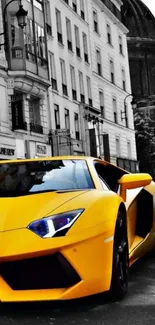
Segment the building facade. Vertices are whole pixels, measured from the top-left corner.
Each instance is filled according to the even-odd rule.
[[[95,0],[92,7],[92,2],[90,2],[89,10],[90,24],[90,35],[92,51],[92,67],[93,89],[94,106],[99,108],[103,123],[99,123],[98,128],[96,127],[98,149],[99,154],[108,160],[125,168],[136,170],[138,167],[136,159],[136,153],[135,136],[133,120],[133,114],[130,103],[132,98],[129,94],[131,94],[131,90],[128,55],[127,48],[127,40],[126,36],[128,31],[122,23],[121,10],[122,1],[99,1]]]
[[[56,153],[65,150],[70,153],[97,156],[101,156],[105,159],[129,169],[131,164],[134,170],[137,170],[135,135],[133,121],[133,114],[130,103],[132,98],[130,95],[131,91],[127,45],[127,40],[126,36],[128,31],[121,21],[121,1],[85,1],[57,0],[50,2],[50,6],[51,18],[48,17],[48,22],[51,26],[52,34],[48,36],[48,45],[52,87],[49,92],[50,102],[51,129],[56,131],[54,135],[52,132],[51,139]],[[64,138],[64,143],[61,136],[57,136],[61,130],[67,129],[70,136],[70,141]],[[68,144],[68,149],[64,147]]]
[[[151,126],[149,134],[153,133],[152,132],[153,125],[155,122],[155,18],[147,6],[140,0],[135,1],[133,0],[123,0],[122,13],[124,23],[127,27],[129,31],[127,38],[130,71],[131,79],[132,91],[137,103],[137,109],[135,113],[140,115],[142,119],[145,118],[145,125],[147,125],[147,117],[150,117],[151,121]],[[155,150],[154,145],[154,141],[148,137],[144,146],[140,144],[137,139],[137,154],[139,162],[140,170],[143,172],[149,172],[154,178],[155,176],[154,172],[155,160],[154,154]],[[139,124],[137,124],[137,119],[135,116],[135,126],[137,129],[137,136],[140,131],[141,133],[141,128]],[[149,150],[147,155],[145,153],[147,148],[152,147]],[[144,160],[145,154],[146,158]]]
[[[6,73],[6,78],[7,82],[3,80],[3,92],[5,92],[5,104],[1,102],[1,130],[0,139],[2,146],[0,152],[0,159],[19,158],[33,157],[43,155],[51,155],[51,146],[49,145],[48,134],[49,127],[48,123],[49,119],[48,115],[47,94],[47,90],[50,85],[48,62],[48,54],[46,36],[45,13],[45,9],[43,1],[38,0],[28,1],[23,2],[24,9],[28,11],[28,15],[27,26],[23,29],[18,28],[16,13],[18,9],[18,2],[13,2],[8,6],[3,24],[5,31],[5,37],[1,36],[1,43],[6,42],[5,49],[5,53],[7,62]],[[7,1],[2,1],[2,11],[4,12]],[[4,55],[4,46],[2,46],[1,55]]]
[[[91,88],[91,72],[90,55],[89,32],[88,18],[86,8],[86,1],[59,1],[55,0],[50,2],[51,19],[48,23],[52,23],[52,35],[48,37],[48,44],[51,80],[52,85],[49,91],[50,103],[51,125],[51,137],[53,148],[55,154],[70,153],[82,155],[86,154],[84,136],[82,132],[82,120],[80,103],[87,103],[92,100],[92,94],[88,95],[88,83]]]
[[[6,18],[8,45],[5,50],[8,68],[6,68],[7,79],[6,88],[7,123],[7,133],[12,139],[15,148],[14,155],[18,158],[32,157],[42,155],[54,155],[71,154],[101,156],[105,159],[128,169],[137,170],[135,135],[133,123],[133,114],[131,108],[131,91],[126,37],[128,30],[121,22],[121,8],[122,2],[118,0],[72,0],[55,0],[51,1],[35,0],[23,0],[24,9],[28,10],[28,23],[23,31],[18,28],[15,14],[19,8],[15,1],[8,6]],[[7,1],[2,0],[3,11]]]

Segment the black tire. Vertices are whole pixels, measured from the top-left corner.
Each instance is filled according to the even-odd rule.
[[[126,215],[124,211],[123,210],[119,210],[116,222],[115,233],[114,238],[113,259],[112,279],[111,282],[110,295],[115,299],[122,299],[127,292],[128,288],[128,284],[129,264],[129,260],[128,243],[127,232]]]

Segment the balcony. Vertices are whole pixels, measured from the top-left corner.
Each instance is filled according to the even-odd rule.
[[[30,132],[38,133],[39,134],[43,134],[43,129],[42,125],[36,124],[31,122],[30,125]]]
[[[22,130],[27,131],[27,122],[23,121],[16,120],[12,120],[12,131],[17,130]]]
[[[117,160],[117,166],[119,166],[119,167],[128,171],[132,173],[136,173],[139,172],[139,163],[138,161],[126,158],[124,158],[118,157]]]

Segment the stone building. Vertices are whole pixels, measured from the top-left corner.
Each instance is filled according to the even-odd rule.
[[[155,19],[151,12],[141,0],[123,0],[122,13],[124,23],[127,27],[129,31],[127,35],[127,40],[129,57],[129,61],[131,78],[132,92],[136,99],[139,106],[145,106],[150,97],[155,95]]]
[[[100,156],[116,164],[133,171],[137,171],[137,162],[134,127],[133,122],[133,113],[131,107],[131,89],[126,35],[129,31],[122,22],[121,10],[122,0],[54,0],[50,1],[38,0],[23,0],[24,9],[29,11],[27,25],[24,29],[19,29],[17,22],[16,15],[18,8],[18,1],[13,1],[7,8],[4,24],[7,46],[1,50],[0,54],[4,59],[5,67],[1,81],[3,85],[3,101],[1,113],[0,134],[0,140],[2,144],[0,152],[0,159],[9,158],[6,153],[12,153],[11,158],[20,158],[49,155],[74,154]],[[7,1],[1,0],[3,13]]]
[[[129,57],[129,61],[131,80],[132,92],[137,102],[137,109],[141,116],[144,117],[149,116],[151,120],[151,127],[150,134],[152,131],[152,122],[155,121],[155,18],[145,4],[140,0],[123,0],[122,13],[124,23],[127,27],[129,29],[129,33],[127,35],[127,40]],[[149,157],[144,160],[144,153],[141,148],[137,146],[137,150],[138,158],[140,161],[140,171],[147,171],[154,170],[155,164],[154,157]],[[152,143],[150,151],[149,156],[154,153],[155,149]]]
[[[4,21],[1,20],[1,27],[4,26],[5,36],[1,35],[1,44],[5,42],[5,46],[1,46],[0,57],[0,62],[2,81],[0,92],[1,97],[0,106],[0,159],[33,157],[43,155],[51,155],[51,147],[48,142],[48,134],[49,126],[47,90],[50,85],[48,63],[48,54],[46,36],[45,13],[46,9],[42,0],[29,0],[23,1],[24,9],[28,11],[28,16],[27,25],[24,29],[18,28],[16,13],[19,8],[17,0],[8,5],[7,10],[5,10],[6,6],[9,1],[1,0],[2,9],[2,13],[5,9]],[[5,65],[4,69],[1,64]]]
[[[50,4],[51,17],[47,17],[52,33],[48,37],[48,44],[52,85],[49,92],[50,102],[51,127],[54,131],[51,136],[54,147],[60,152],[65,149],[65,144],[67,144],[67,138],[62,141],[61,137],[55,136],[68,127],[71,140],[68,144],[68,150],[76,154],[99,155],[112,162],[126,168],[136,170],[137,166],[136,155],[135,137],[133,121],[133,114],[130,103],[132,98],[130,95],[131,90],[126,36],[128,31],[121,21],[121,6],[122,2],[118,0],[73,1],[69,0],[63,1],[53,0]]]

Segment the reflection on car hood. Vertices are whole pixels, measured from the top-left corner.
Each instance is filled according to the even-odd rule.
[[[75,191],[71,192],[61,192],[59,193],[55,192],[41,193],[36,195],[22,196],[11,198],[0,198],[0,232],[10,230],[22,228],[27,227],[30,222],[34,221],[46,216],[50,213],[54,214],[54,210],[55,210],[59,207],[65,203],[86,192],[87,191]]]

